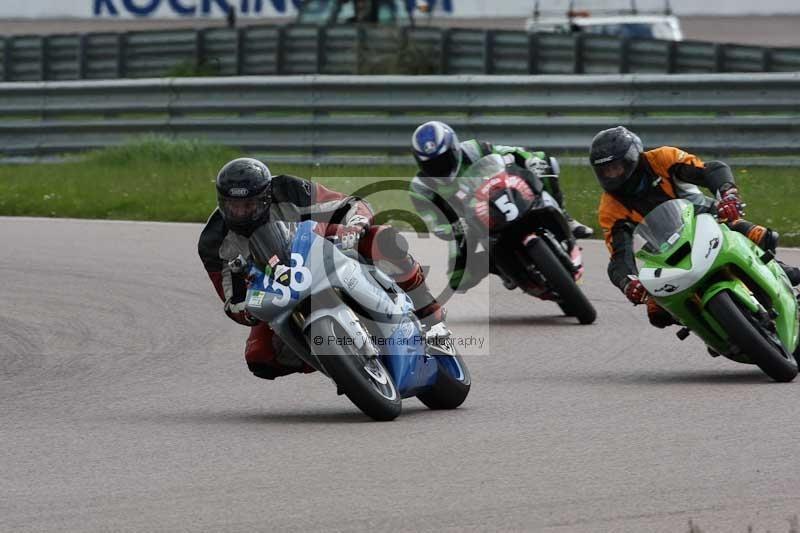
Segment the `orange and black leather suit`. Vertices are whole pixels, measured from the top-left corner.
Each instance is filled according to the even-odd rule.
[[[635,263],[633,247],[633,232],[636,226],[653,209],[661,203],[677,198],[687,199],[696,205],[698,212],[714,212],[714,200],[705,196],[697,186],[705,187],[715,194],[736,185],[729,166],[719,161],[703,162],[696,156],[674,147],[665,146],[642,153],[637,167],[631,178],[620,190],[613,193],[603,192],[599,207],[599,223],[602,229],[605,241],[611,256],[608,271],[611,281],[623,291],[629,276],[639,273]],[[765,228],[740,219],[731,225],[731,229],[741,232],[759,244]]]

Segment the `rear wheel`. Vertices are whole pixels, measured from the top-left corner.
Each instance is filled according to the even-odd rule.
[[[401,399],[391,376],[378,357],[368,354],[365,349],[359,349],[348,335],[344,333],[338,323],[330,317],[324,317],[310,324],[308,337],[315,340],[311,345],[325,369],[343,393],[364,413],[375,420],[382,421],[394,420],[401,412]],[[344,342],[327,342],[328,339],[340,340]],[[315,341],[320,338],[324,339],[321,345]]]
[[[553,252],[542,239],[538,238],[528,244],[527,249],[530,259],[558,295],[558,303],[565,315],[576,317],[581,324],[592,324],[596,318],[596,311],[579,287],[570,273],[558,259]]]
[[[438,360],[438,374],[436,383],[429,389],[417,395],[418,399],[425,405],[431,409],[437,410],[442,409],[455,409],[463,403],[468,395],[471,387],[471,377],[466,365],[459,354],[447,361],[443,357]]]
[[[798,365],[793,355],[789,353],[778,345],[779,341],[776,335],[764,329],[752,315],[750,311],[741,307],[726,290],[714,296],[708,303],[708,309],[719,324],[729,334],[731,343],[737,347],[768,376],[777,382],[790,382],[798,375]]]

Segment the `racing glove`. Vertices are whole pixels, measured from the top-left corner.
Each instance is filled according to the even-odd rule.
[[[338,225],[333,225],[333,231],[326,232],[326,238],[335,244],[339,246],[341,250],[349,250],[357,248],[359,240],[366,230],[366,228],[360,225],[353,226],[336,224]]]
[[[362,230],[362,232],[366,232],[369,228],[371,224],[370,219],[363,215],[357,213],[347,218],[345,225],[351,227],[360,227]]]
[[[644,304],[648,298],[648,294],[644,286],[636,275],[628,275],[628,280],[623,288],[623,292],[630,302],[631,302],[635,305]]]
[[[717,194],[718,197],[717,210],[718,217],[721,222],[733,222],[741,218],[744,214],[744,209],[745,205],[741,200],[738,189],[731,184],[726,190],[720,190]]]
[[[225,301],[224,308],[225,313],[233,320],[241,324],[248,326],[254,326],[258,324],[259,320],[248,312],[246,308],[246,302],[242,301],[237,303],[233,303],[230,298]]]
[[[524,164],[525,168],[532,171],[538,175],[549,174],[550,166],[545,160],[535,156],[531,156],[525,160]]]

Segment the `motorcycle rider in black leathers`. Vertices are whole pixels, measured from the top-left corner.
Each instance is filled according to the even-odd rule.
[[[421,266],[409,255],[406,241],[393,227],[372,225],[372,211],[367,203],[357,198],[333,191],[319,184],[289,175],[272,176],[267,166],[257,159],[239,158],[228,162],[219,172],[216,179],[218,206],[211,214],[200,236],[197,250],[218,295],[224,303],[224,311],[233,320],[251,328],[245,351],[245,358],[249,369],[258,377],[270,379],[296,372],[310,372],[314,370],[287,349],[267,325],[255,319],[246,311],[245,298],[247,287],[245,272],[238,272],[228,263],[240,256],[249,257],[248,238],[256,228],[268,221],[297,222],[307,220],[318,221],[316,231],[327,238],[339,242],[344,249],[355,248],[362,257],[374,263],[391,276],[410,296],[427,335],[445,335],[449,333],[444,325],[444,309],[428,292]]]

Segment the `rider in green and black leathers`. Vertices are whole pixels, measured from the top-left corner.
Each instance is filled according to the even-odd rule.
[[[459,141],[456,134],[448,125],[438,121],[431,121],[420,125],[415,131],[412,138],[412,149],[420,170],[411,183],[411,199],[418,211],[437,236],[446,240],[457,240],[456,257],[450,258],[455,266],[451,279],[451,286],[461,291],[467,290],[477,284],[487,273],[485,266],[489,263],[488,258],[479,256],[487,251],[475,252],[475,243],[467,245],[463,238],[466,228],[464,220],[454,207],[462,203],[455,198],[459,190],[458,178],[464,176],[472,165],[486,155],[497,154],[503,157],[507,164],[529,170],[541,178],[544,187],[563,209],[564,199],[559,183],[559,165],[555,158],[542,151],[529,151],[524,148],[498,145],[476,140]],[[593,230],[577,221],[564,211],[575,238],[587,238],[593,234]],[[465,254],[476,254],[470,261],[466,261]]]

